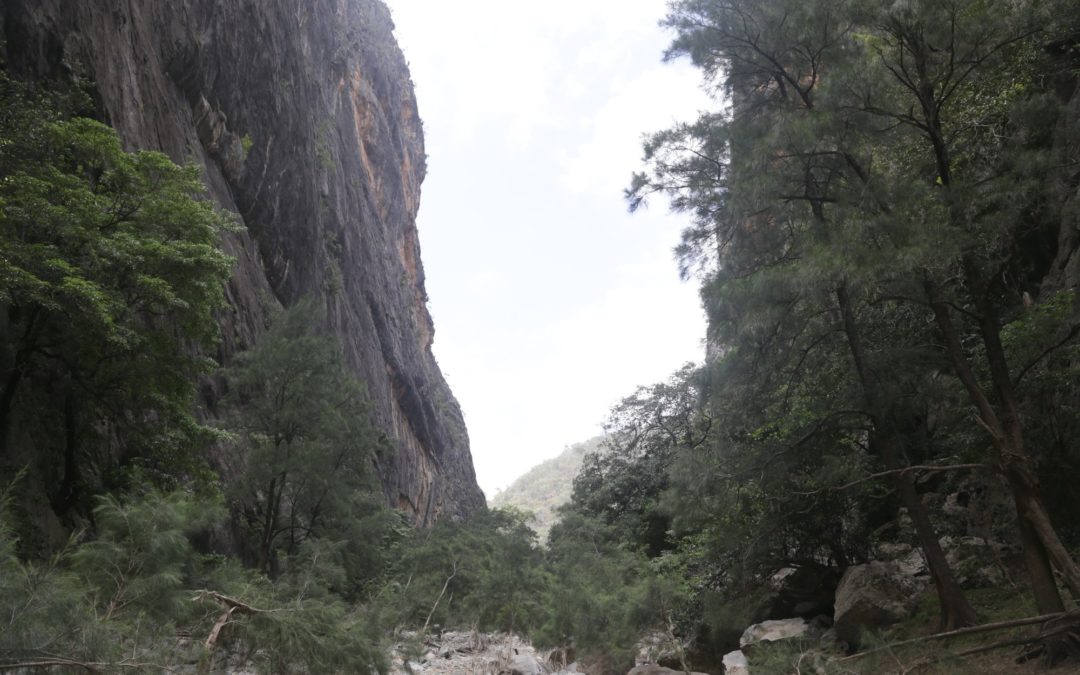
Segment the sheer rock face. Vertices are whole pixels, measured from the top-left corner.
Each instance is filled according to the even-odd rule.
[[[425,168],[422,131],[407,65],[394,40],[389,12],[380,0],[128,0],[5,0],[0,8],[7,63],[15,73],[26,78],[82,78],[91,82],[99,114],[117,129],[129,149],[159,149],[178,161],[200,162],[213,199],[239,216],[248,231],[225,242],[239,263],[227,290],[231,306],[222,316],[221,360],[250,345],[264,328],[269,308],[311,295],[325,302],[329,325],[342,342],[349,362],[367,384],[379,426],[393,439],[398,451],[377,466],[388,501],[425,526],[442,516],[461,517],[485,505],[476,482],[461,412],[431,353],[433,326],[428,312],[415,220]],[[210,412],[218,395],[209,383],[204,394]]]

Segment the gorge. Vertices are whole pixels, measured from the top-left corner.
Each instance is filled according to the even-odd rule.
[[[1080,13],[1070,0],[915,0],[876,4],[825,0],[672,0],[661,23],[673,36],[664,58],[686,58],[703,76],[709,109],[643,138],[643,156],[617,207],[634,212],[656,199],[686,221],[673,266],[696,285],[708,325],[705,358],[623,393],[598,435],[528,473],[488,506],[478,485],[463,413],[432,351],[435,338],[416,221],[427,162],[421,113],[389,9],[381,0],[2,0],[0,25],[0,671],[38,672],[656,674],[1032,673],[1080,663],[1080,445]],[[591,270],[578,241],[517,222],[495,209],[506,257],[539,282],[537,293],[476,314],[511,309],[527,318],[574,295]],[[575,325],[477,352],[474,367],[536,374],[576,344],[680,332],[671,307],[606,297],[629,328],[602,339]],[[646,362],[645,347],[605,371],[584,359],[556,382],[549,399]],[[563,419],[513,418],[496,450],[513,454]],[[507,376],[487,393],[513,410],[539,377]],[[487,80],[479,88],[507,107],[528,106]],[[584,262],[562,275],[560,249]],[[456,41],[468,30],[438,25]]]

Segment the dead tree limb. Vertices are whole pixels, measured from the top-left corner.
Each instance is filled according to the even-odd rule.
[[[442,588],[426,618],[425,622],[421,631],[421,635],[426,634],[430,622],[438,606],[445,594],[449,585],[456,575],[458,571],[457,561],[456,560],[452,562],[452,569],[451,573],[446,579],[442,587]]]
[[[1080,610],[1073,610],[1068,612],[1048,614],[1025,618],[1002,621],[943,632],[896,642],[838,659],[838,662],[853,660],[872,654],[914,644],[1012,628],[1033,625],[1067,618],[1080,620]],[[1040,639],[1035,637],[1032,641]]]
[[[79,668],[92,673],[115,671],[119,669],[142,671],[175,672],[173,668],[164,665],[126,660],[118,662],[87,662],[55,656],[42,656],[31,660],[17,661],[11,661],[0,663],[0,672],[25,670],[42,668],[47,669],[62,667],[69,668]]]
[[[211,600],[220,605],[224,610],[216,621],[204,642],[204,646],[208,653],[212,653],[223,629],[232,619],[233,615],[237,613],[251,615],[277,612],[282,610],[261,609],[237,599],[225,595],[215,591],[201,590],[191,600],[195,602],[204,602]],[[208,658],[200,672],[207,672],[211,659]]]

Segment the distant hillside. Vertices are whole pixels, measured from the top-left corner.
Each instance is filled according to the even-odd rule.
[[[555,509],[570,500],[574,478],[580,469],[583,458],[587,453],[598,451],[603,440],[601,435],[583,442],[569,446],[558,456],[534,467],[517,479],[504,491],[500,492],[488,501],[491,507],[513,506],[534,513],[537,520],[532,524],[543,542],[549,531],[556,518]]]

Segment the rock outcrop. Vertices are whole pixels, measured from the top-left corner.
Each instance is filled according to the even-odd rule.
[[[425,526],[441,516],[462,516],[485,505],[475,478],[461,412],[432,355],[433,324],[428,313],[415,219],[426,165],[422,131],[406,63],[394,40],[389,12],[379,0],[234,0],[132,0],[120,3],[97,0],[7,0],[0,8],[4,60],[17,76],[29,79],[78,79],[89,83],[99,116],[114,127],[129,148],[162,150],[176,161],[200,163],[213,200],[237,214],[247,230],[224,244],[239,262],[227,292],[231,308],[221,316],[221,360],[251,344],[265,327],[268,309],[312,295],[326,307],[328,327],[341,339],[350,365],[366,381],[378,423],[398,448],[377,467],[388,501]],[[212,413],[217,394],[210,383],[205,388],[206,407]]]
[[[909,576],[906,570],[896,563],[873,561],[867,564],[851,566],[846,570],[836,591],[834,630],[837,637],[851,645],[857,645],[863,629],[884,627],[908,618],[919,601],[926,584],[925,579]]]

